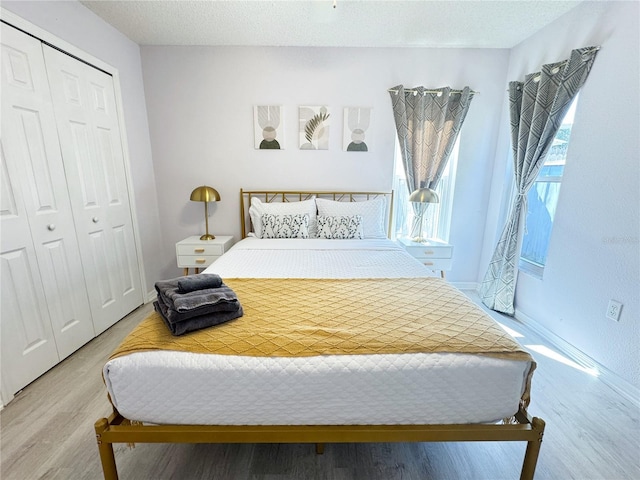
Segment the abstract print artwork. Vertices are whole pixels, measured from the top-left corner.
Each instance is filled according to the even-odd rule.
[[[284,149],[284,132],[282,112],[282,106],[254,106],[254,145],[256,149]]]
[[[300,149],[307,150],[327,150],[329,147],[329,119],[330,115],[326,106],[299,106],[299,127]]]
[[[343,147],[343,151],[359,151],[364,152],[368,151],[368,146],[366,142],[366,132],[370,125],[371,107],[344,107],[344,114]]]

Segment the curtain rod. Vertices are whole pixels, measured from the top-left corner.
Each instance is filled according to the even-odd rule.
[[[423,94],[435,94],[442,93],[442,90],[431,90],[425,89],[427,90],[423,90]],[[417,95],[418,91],[418,89],[414,88],[408,88],[403,90],[406,92],[414,92],[414,95]],[[465,92],[462,90],[456,90],[452,89],[451,91],[450,89],[450,94],[459,94]],[[399,90],[395,89],[388,89],[388,93],[389,92],[397,94]],[[472,95],[475,94],[479,94],[480,92],[475,91],[471,90],[470,92]]]

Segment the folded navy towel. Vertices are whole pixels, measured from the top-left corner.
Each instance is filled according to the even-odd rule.
[[[223,284],[221,277],[216,274],[194,274],[182,277],[178,279],[178,291],[181,293],[188,293],[194,291],[212,288],[218,288]]]
[[[212,305],[221,302],[228,302],[237,301],[237,297],[231,288],[222,283],[220,287],[193,291],[186,293],[180,293],[178,289],[178,284],[179,278],[156,282],[155,287],[159,297],[161,297],[165,304],[178,312],[182,313],[200,308],[207,305]]]
[[[162,296],[158,295],[157,300],[161,309],[163,314],[170,323],[175,323],[188,320],[194,317],[220,312],[230,312],[237,311],[240,306],[240,302],[237,299],[232,301],[221,301],[213,304],[209,304],[190,310],[183,312],[176,311],[171,305],[166,303]]]
[[[174,336],[178,336],[201,329],[211,327],[240,317],[244,314],[242,309],[240,306],[236,311],[228,312],[221,312],[198,316],[181,322],[173,323],[169,322],[167,318],[163,314],[161,305],[157,300],[154,304],[155,310],[159,313],[164,322]]]

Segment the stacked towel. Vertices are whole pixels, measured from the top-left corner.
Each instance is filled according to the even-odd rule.
[[[222,286],[222,280],[220,276],[215,274],[198,274],[194,275],[189,275],[179,278],[177,283],[178,285],[178,291],[181,293],[186,293],[211,288],[218,288]]]
[[[218,275],[200,274],[181,277],[157,282],[155,286],[158,295],[154,307],[174,335],[181,335],[196,330],[220,324],[239,317],[243,315],[242,308],[234,291],[224,284]]]

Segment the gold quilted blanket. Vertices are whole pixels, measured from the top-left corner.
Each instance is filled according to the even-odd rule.
[[[486,314],[462,293],[442,280],[434,278],[401,278],[397,279],[225,279],[225,283],[235,291],[244,311],[244,316],[226,323],[177,337],[173,336],[155,311],[140,323],[111,356],[113,358],[134,352],[153,350],[172,350],[229,355],[286,357],[299,356],[450,352],[478,354],[533,362],[532,358]]]

